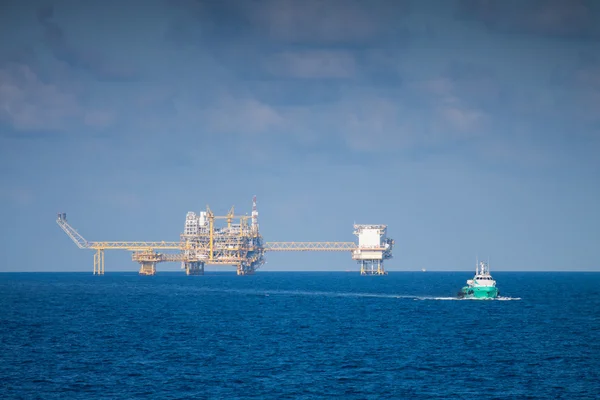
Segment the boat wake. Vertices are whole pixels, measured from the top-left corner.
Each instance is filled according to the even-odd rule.
[[[445,297],[425,296],[418,296],[420,297],[415,297],[414,300],[429,300],[448,301],[453,301],[464,300],[464,299],[456,297]]]
[[[267,290],[245,289],[206,288],[201,288],[200,291],[213,292],[223,292],[265,297],[274,296],[306,296],[329,297],[362,298],[377,298],[398,299],[421,300],[455,301],[460,300],[496,300],[500,301],[517,300],[521,298],[503,297],[499,297],[495,299],[472,299],[453,297],[427,296],[374,293],[358,292],[339,292],[317,291],[285,290]]]
[[[500,296],[494,299],[490,298],[470,298],[448,297],[433,297],[428,296],[424,297],[416,297],[415,300],[439,300],[446,301],[444,300],[453,301],[506,301],[521,300],[521,298],[515,297],[508,297]]]
[[[389,294],[357,292],[338,292],[316,291],[287,290],[267,290],[260,292],[261,294],[274,296],[278,295],[287,296],[309,296],[328,297],[373,298],[404,298],[411,299],[416,296]]]
[[[196,291],[216,293],[227,293],[257,296],[306,296],[329,297],[355,297],[359,298],[363,297],[380,298],[413,298],[416,296],[374,293],[358,292],[340,292],[318,291],[286,290],[270,290],[248,289],[209,288],[204,287],[202,288],[195,288]]]

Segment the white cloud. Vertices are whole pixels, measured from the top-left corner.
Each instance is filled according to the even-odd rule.
[[[578,105],[577,110],[577,114],[585,121],[590,121],[595,122],[600,121],[600,62],[596,61],[582,67],[577,70],[575,75],[576,101]]]
[[[344,51],[316,50],[310,51],[282,52],[270,58],[267,65],[267,70],[275,75],[296,78],[350,78],[356,76],[356,65],[354,57],[348,52]]]
[[[599,36],[598,25],[595,20],[595,12],[594,7],[589,7],[591,2],[584,0],[559,0],[531,1],[524,3],[516,1],[506,1],[502,2],[474,0],[462,0],[458,2],[460,12],[464,16],[483,22],[488,29],[512,33],[526,33],[544,36],[581,37],[597,39]]]
[[[115,117],[114,113],[109,111],[99,110],[92,110],[85,113],[84,118],[84,123],[90,127],[101,128],[111,125],[114,121]]]
[[[265,30],[272,39],[284,41],[300,42],[339,43],[359,42],[370,39],[390,28],[390,24],[381,21],[391,22],[393,16],[396,20],[407,12],[406,2],[400,0],[390,1],[373,1],[368,3],[354,0],[330,0],[326,1],[318,0],[270,0],[253,4],[248,10],[249,16],[258,26]]]
[[[591,87],[600,90],[600,63],[596,63],[579,69],[576,74],[576,79],[581,85]]]
[[[452,127],[461,132],[472,132],[482,127],[482,124],[485,118],[485,114],[476,110],[466,109],[468,108],[452,107],[445,107],[439,110],[445,121],[449,123]]]
[[[372,152],[397,149],[405,145],[412,140],[412,136],[418,133],[406,128],[406,121],[402,121],[402,115],[406,112],[401,103],[379,98],[365,98],[353,103],[343,104],[337,115],[340,125],[340,133],[345,140],[349,148],[359,151]]]
[[[45,83],[26,65],[13,65],[0,69],[0,118],[12,124],[18,130],[56,130],[63,129],[69,120],[77,116],[81,111],[80,107],[74,94],[64,90],[57,85]]]
[[[313,145],[337,143],[341,143],[351,150],[365,153],[392,152],[402,149],[436,146],[446,143],[475,136],[485,120],[484,113],[456,107],[428,107],[414,108],[407,99],[399,98],[391,99],[357,91],[346,99],[332,104],[307,106],[281,110],[280,114],[284,119],[286,133],[298,143]]]
[[[56,83],[49,83],[42,80],[29,65],[19,64],[11,64],[0,69],[0,119],[10,123],[16,130],[25,131],[70,131],[79,128],[83,125],[95,128],[101,128],[111,125],[115,119],[115,112],[106,109],[86,107],[79,99],[80,94],[70,86],[66,86]]]
[[[466,133],[474,133],[478,130],[482,129],[484,124],[488,117],[486,113],[480,110],[467,106],[461,96],[462,92],[461,87],[450,79],[446,78],[436,78],[415,84],[417,91],[423,92],[426,97],[431,108],[432,117],[437,120],[435,124],[436,130],[445,131],[451,134],[453,133],[461,136]]]
[[[248,133],[253,134],[270,132],[272,128],[278,127],[284,122],[283,119],[275,109],[255,99],[249,98],[239,100],[232,97],[222,99],[216,106],[202,111],[203,118],[208,123],[208,127],[215,133],[233,133],[244,134]]]
[[[531,18],[528,22],[531,28],[537,31],[550,34],[565,35],[577,35],[586,32],[594,26],[594,20],[590,8],[581,0],[550,0],[552,1],[542,2],[543,6],[532,13]]]
[[[386,98],[358,89],[349,92],[339,102],[290,107],[270,105],[247,95],[241,98],[232,92],[223,97],[212,106],[205,109],[195,109],[188,106],[180,107],[173,123],[180,130],[189,132],[194,131],[193,126],[200,126],[196,133],[207,139],[227,135],[233,138],[232,147],[248,148],[256,140],[259,148],[269,142],[264,135],[274,135],[286,140],[292,146],[296,144],[317,150],[322,146],[329,151],[332,145],[339,145],[351,150],[364,153],[393,152],[402,149],[437,146],[457,140],[463,140],[479,135],[487,118],[484,113],[464,107],[459,104],[446,104],[434,96],[430,104],[423,107],[415,107],[409,98]],[[264,160],[269,158],[263,151],[256,151],[257,156]],[[271,153],[276,150],[269,144],[268,149]],[[167,126],[169,121],[163,121]]]
[[[435,78],[419,84],[418,86],[428,92],[434,95],[439,96],[445,100],[443,101],[449,101],[449,99],[455,99],[452,95],[453,90],[454,86],[451,80],[446,78]],[[449,102],[453,102],[453,100]]]

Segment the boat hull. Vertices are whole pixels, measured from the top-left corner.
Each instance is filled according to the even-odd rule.
[[[466,298],[483,299],[489,299],[498,298],[499,292],[497,288],[493,286],[477,286],[469,287],[471,286],[466,286],[462,288],[460,294],[459,292],[460,297]]]

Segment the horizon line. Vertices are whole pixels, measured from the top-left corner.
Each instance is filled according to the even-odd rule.
[[[314,272],[318,273],[327,272],[352,273],[360,274],[360,271],[346,270],[271,270],[265,271],[258,270],[254,273],[268,273],[307,272],[311,273]],[[26,271],[0,271],[0,274],[19,273],[88,273],[92,275],[93,271],[79,270],[58,270],[54,271],[40,270],[28,270]],[[497,270],[494,272],[600,272],[600,270],[589,270],[585,269],[569,270],[558,269],[556,270],[519,270],[511,269],[509,270]],[[422,273],[439,272],[469,272],[472,270],[429,270],[425,271],[417,270],[388,270],[385,272],[401,273],[418,272]],[[114,270],[112,271],[107,271],[104,273],[138,273],[138,270]],[[204,272],[213,273],[228,273],[235,274],[236,270],[210,270]],[[184,271],[165,270],[163,271],[157,271],[157,274],[164,273],[174,274],[175,273],[185,275]]]

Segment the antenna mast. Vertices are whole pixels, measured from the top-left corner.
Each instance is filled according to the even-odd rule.
[[[257,205],[256,196],[257,195],[253,196],[252,219],[252,229],[254,233],[258,232],[259,227],[258,226],[258,216]]]

